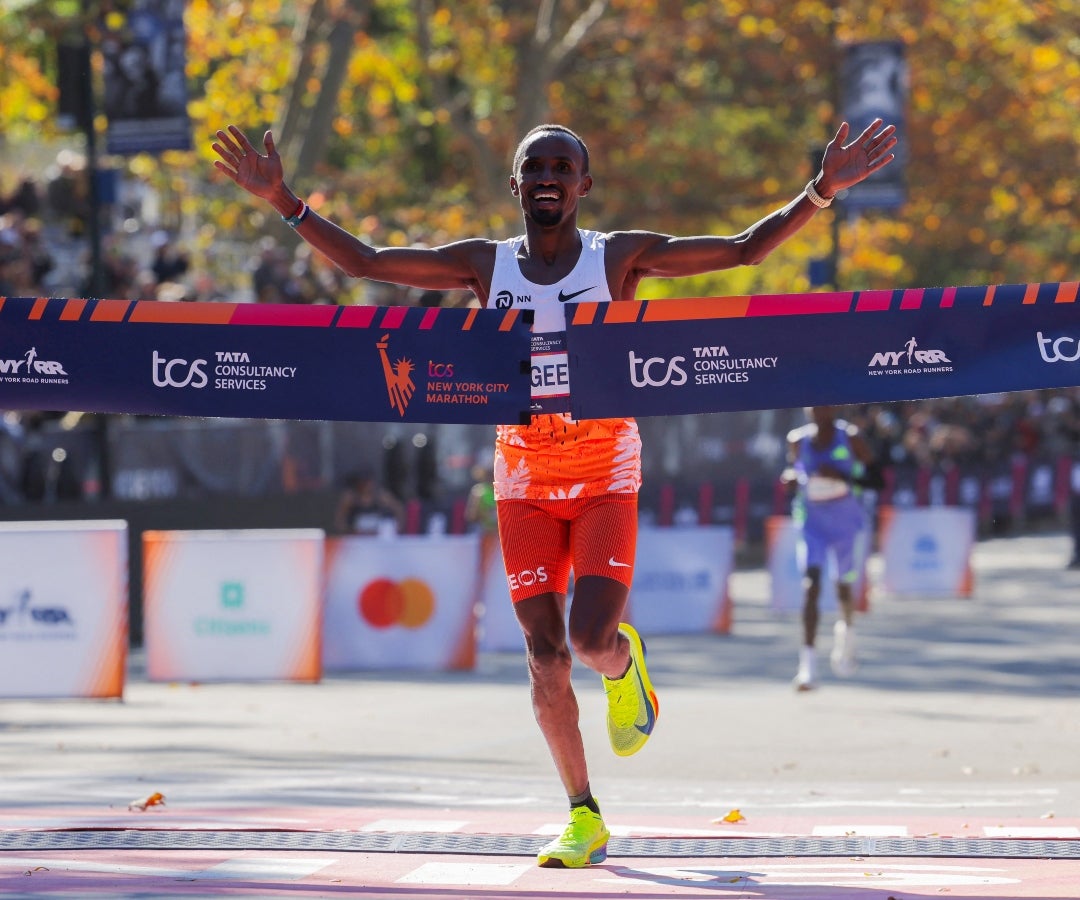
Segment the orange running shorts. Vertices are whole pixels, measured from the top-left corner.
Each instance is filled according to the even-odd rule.
[[[604,576],[630,586],[632,582],[637,533],[637,493],[610,493],[586,498],[556,499],[506,499],[497,501],[498,528],[511,599],[516,602],[538,594],[550,592],[567,594],[571,569],[577,579],[586,576]]]

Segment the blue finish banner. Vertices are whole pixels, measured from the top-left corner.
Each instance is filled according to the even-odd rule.
[[[668,415],[916,399],[1075,386],[1080,385],[1080,307],[1077,282],[643,301],[637,302],[567,304],[567,345],[572,415],[577,418]]]
[[[528,415],[530,326],[520,311],[407,307],[325,306],[28,298],[0,298],[0,408],[213,417],[496,424],[518,422]]]

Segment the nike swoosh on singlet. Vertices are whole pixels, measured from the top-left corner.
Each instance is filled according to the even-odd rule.
[[[610,557],[608,562],[609,566],[614,567],[630,567],[630,564],[616,561],[614,557]]]
[[[564,303],[586,292],[595,288],[595,286],[591,286],[568,294],[561,290],[558,295],[558,300],[560,303]]]

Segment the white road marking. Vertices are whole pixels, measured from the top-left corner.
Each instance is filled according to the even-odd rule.
[[[249,880],[276,879],[300,880],[338,861],[331,858],[318,859],[258,857],[229,859],[204,869],[180,869],[113,863],[98,863],[85,860],[50,857],[15,857],[0,853],[0,869],[18,868],[21,872],[41,867],[52,872],[76,872],[101,873],[151,878],[194,880]]]
[[[533,869],[533,865],[455,863],[427,863],[397,879],[396,883],[466,886],[508,886],[523,874]]]
[[[1069,826],[984,826],[983,831],[986,837],[993,838],[1032,838],[1055,839],[1074,839],[1080,837],[1080,828]]]
[[[645,883],[684,881],[697,883],[736,884],[744,886],[861,887],[876,889],[887,887],[947,887],[1019,884],[1019,879],[1007,877],[1001,868],[936,865],[912,865],[880,864],[870,859],[854,864],[831,863],[786,865],[755,864],[747,870],[734,867],[651,867],[619,869],[620,878],[601,878],[597,882],[624,885],[627,880],[639,880]]]
[[[470,823],[466,820],[412,819],[404,819],[386,818],[371,822],[359,829],[362,832],[397,832],[420,833],[426,832],[449,833],[459,831]]]
[[[863,837],[908,836],[908,830],[906,826],[900,825],[883,825],[854,824],[850,825],[822,825],[814,826],[812,830],[813,836],[822,837],[843,837],[852,836]]]

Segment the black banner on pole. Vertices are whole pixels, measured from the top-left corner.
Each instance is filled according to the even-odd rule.
[[[170,149],[189,150],[192,145],[187,107],[186,64],[186,39],[183,18],[184,0],[130,0],[113,6],[102,20],[102,49],[105,66],[105,111],[108,121],[106,151],[119,154],[154,153]]]
[[[908,143],[906,115],[909,85],[908,70],[903,44],[898,41],[880,41],[847,45],[842,48],[840,79],[841,118],[851,124],[851,135],[857,135],[877,117],[897,127],[897,158],[887,167],[844,193],[841,199],[847,209],[898,208],[906,201],[905,180],[905,161]]]

